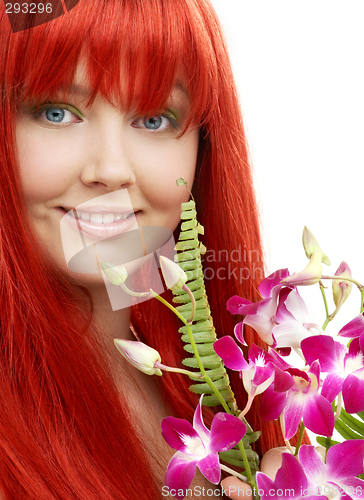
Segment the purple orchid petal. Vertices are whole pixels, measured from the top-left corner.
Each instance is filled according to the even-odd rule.
[[[274,492],[276,492],[275,486],[273,480],[263,473],[259,471],[256,474],[257,488],[258,486],[259,494],[263,500],[266,497],[273,500],[278,500],[279,497],[276,494],[274,495]],[[273,495],[269,494],[269,492],[273,494]]]
[[[272,289],[276,286],[280,284],[280,281],[289,275],[288,269],[287,268],[285,269],[281,269],[276,271],[264,279],[263,279],[258,288],[261,295],[265,298],[269,297],[271,294]]]
[[[361,336],[364,332],[364,318],[363,314],[361,314],[357,316],[347,324],[339,331],[338,335],[341,336],[346,337],[353,338]]]
[[[291,347],[296,348],[300,347],[302,340],[312,335],[312,333],[309,329],[305,328],[303,324],[295,320],[287,320],[275,326],[272,331],[272,335],[275,337],[277,347]]]
[[[348,376],[343,383],[342,388],[343,397],[345,409],[348,413],[358,413],[364,410],[364,380],[355,376],[356,371],[352,374],[348,375]],[[362,370],[357,370],[357,372],[363,372],[363,368]]]
[[[161,424],[162,434],[165,440],[168,444],[172,448],[187,454],[191,446],[194,447],[202,443],[200,436],[188,421],[173,417],[167,417],[162,420]]]
[[[340,481],[340,486],[341,486],[351,495],[347,498],[362,500],[363,496],[364,488],[364,481],[361,479],[354,477],[353,478],[345,479]]]
[[[362,474],[364,470],[363,464],[364,452],[364,440],[348,440],[333,446],[328,450],[326,464],[326,471],[327,479],[336,482]]]
[[[285,361],[274,349],[269,349],[269,354],[272,358],[273,363],[281,369],[284,370],[286,370],[293,367]]]
[[[287,399],[287,403],[284,412],[285,437],[286,441],[292,438],[296,432],[299,424],[302,418],[305,404],[305,397],[300,393],[294,393],[292,390]]]
[[[291,353],[292,349],[291,347],[283,348],[277,347],[277,352],[282,356],[289,356]],[[273,343],[274,348],[276,346],[276,342],[275,339],[274,340],[274,345]],[[272,337],[274,338],[274,336]]]
[[[323,460],[319,454],[315,450],[314,446],[308,445],[302,445],[299,450],[299,461],[311,485],[323,486],[326,482],[326,478],[325,473],[326,467]]]
[[[240,308],[247,308],[247,311],[249,311],[248,307],[251,306],[255,306],[255,304],[248,300],[247,300],[236,295],[227,300],[226,307],[229,312],[233,315],[240,314],[254,314],[256,308],[251,310],[254,312],[240,312]]]
[[[288,371],[292,376],[296,376],[302,378],[308,382],[310,382],[310,379],[308,375],[305,371],[299,369],[297,368],[291,367],[287,369],[287,373]]]
[[[314,361],[310,366],[308,373],[312,373],[316,378],[316,380],[319,386],[320,386],[320,365],[318,361]]]
[[[249,365],[245,359],[242,351],[231,336],[225,336],[214,342],[213,347],[216,353],[223,361],[225,365],[230,369],[240,371],[249,368]]]
[[[311,336],[302,340],[301,345],[302,352],[307,363],[310,364],[317,360],[319,360],[322,372],[331,372],[337,370],[336,357],[337,352],[335,349],[335,343],[332,337],[327,335],[317,335],[315,336]]]
[[[272,358],[269,353],[262,348],[253,343],[250,349],[249,350],[249,356],[248,354],[249,361],[255,364],[258,362],[262,362],[263,360],[264,364],[266,364],[271,361],[272,361]]]
[[[341,374],[337,373],[331,373],[327,375],[322,387],[321,394],[324,398],[326,398],[331,404],[338,394],[342,391],[342,387],[344,378]]]
[[[209,451],[216,452],[228,451],[238,443],[246,433],[246,425],[238,418],[229,414],[220,412],[215,415],[211,424],[211,439],[208,447]]]
[[[194,430],[198,433],[199,437],[205,442],[209,442],[210,441],[211,431],[207,429],[203,421],[202,416],[202,405],[203,395],[201,395],[200,399],[195,411],[193,419],[193,426]]]
[[[240,343],[245,346],[249,345],[245,342],[243,331],[243,326],[244,324],[242,320],[241,322],[237,323],[234,328],[234,332],[235,336]]]
[[[287,372],[280,369],[279,367],[275,366],[274,390],[274,391],[279,392],[284,392],[288,390],[293,386],[294,382],[293,377]]]
[[[254,315],[249,315],[244,318],[243,323],[252,327],[258,334],[261,339],[268,344],[271,345],[273,344],[272,330],[275,325],[271,319],[272,315],[264,314],[256,314]]]
[[[364,339],[364,335],[360,337],[352,339],[349,346],[349,350],[345,357],[344,358],[344,365],[347,357],[354,357],[358,355],[359,354],[363,354],[363,349],[361,345],[362,340]]]
[[[292,314],[296,321],[303,323],[307,322],[308,318],[308,313],[307,308],[305,302],[297,290],[293,290],[287,297],[285,301],[285,304],[288,312]]]
[[[255,368],[255,372],[254,376],[252,380],[252,384],[256,386],[259,386],[263,384],[274,375],[275,371],[273,363],[269,362],[266,366],[262,367],[260,366],[256,366]]]
[[[306,427],[314,433],[328,437],[332,435],[335,423],[331,405],[327,399],[317,393],[315,393],[309,396],[309,399],[306,403],[303,412],[303,421]]]
[[[289,312],[285,304],[285,303],[280,301],[278,307],[277,306],[276,319],[278,323],[281,323],[287,321],[294,321],[296,320],[294,316]]]
[[[306,488],[308,483],[306,476],[303,470],[296,457],[289,453],[282,453],[282,466],[277,472],[274,483],[276,490],[281,490],[285,491],[290,490],[289,498],[297,498],[301,496],[302,490]]]
[[[216,453],[210,453],[210,454],[198,462],[197,465],[201,472],[210,482],[214,484],[218,484],[220,480],[221,475],[221,471],[218,454]]]
[[[165,484],[171,490],[175,490],[176,492],[175,498],[182,500],[186,495],[184,491],[188,489],[192,481],[196,471],[197,460],[190,460],[188,456],[178,452],[170,459],[165,477]]]
[[[282,413],[287,403],[286,392],[275,392],[273,389],[273,384],[267,388],[265,392],[262,394],[260,407],[259,414],[262,420],[268,421],[277,419]]]

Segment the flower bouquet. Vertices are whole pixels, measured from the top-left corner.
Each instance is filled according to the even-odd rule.
[[[205,291],[201,258],[206,249],[198,239],[203,230],[196,218],[195,202],[191,201],[182,205],[182,224],[174,262],[164,257],[160,257],[161,270],[167,287],[173,291],[175,307],[151,290],[143,293],[161,301],[178,316],[182,323],[180,330],[186,351],[192,355],[184,360],[185,369],[163,365],[159,353],[141,342],[116,339],[115,344],[122,355],[138,369],[150,375],[162,375],[163,370],[184,373],[192,379],[191,390],[201,395],[192,422],[168,416],[161,423],[163,437],[176,452],[168,464],[165,482],[168,492],[177,499],[184,499],[197,469],[214,485],[220,482],[222,469],[248,483],[254,496],[276,499],[288,496],[293,499],[324,497],[361,498],[364,488],[364,414],[364,287],[352,278],[349,266],[343,261],[333,275],[323,275],[323,264],[330,265],[330,261],[310,231],[305,227],[303,234],[303,244],[309,263],[303,271],[290,275],[287,269],[280,269],[261,281],[259,288],[262,299],[255,303],[237,296],[231,297],[226,304],[230,314],[241,315],[245,318],[236,324],[234,332],[237,342],[228,335],[217,340]],[[274,479],[259,471],[259,461],[250,444],[260,437],[249,425],[245,418],[253,399],[261,393],[260,417],[264,420],[279,420],[288,452],[282,454],[282,464]],[[353,284],[360,290],[360,309],[358,315],[338,332],[336,337],[325,334],[325,328],[332,321],[351,292]],[[297,288],[316,284],[320,287],[326,314],[325,323],[320,326],[309,321],[307,308]],[[248,396],[246,407],[239,410],[230,386],[227,369],[238,371]],[[103,262],[102,267],[108,279],[131,294],[136,294],[125,287],[126,270]],[[244,325],[250,325],[267,345],[265,350],[253,344],[249,349],[244,339]],[[215,415],[209,430],[203,423],[201,405],[221,406],[223,410]],[[330,314],[323,283],[331,280],[335,310]],[[305,428],[317,435],[318,447],[302,444]],[[342,437],[344,442],[333,441],[332,436],[335,428]],[[290,440],[298,432],[297,446],[292,447]],[[291,362],[291,351],[296,353],[297,361]],[[248,353],[247,360],[239,344],[243,345]],[[344,338],[350,339],[348,347],[343,342]]]

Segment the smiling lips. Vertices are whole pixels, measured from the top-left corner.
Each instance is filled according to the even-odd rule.
[[[77,231],[81,231],[87,235],[100,240],[121,234],[129,230],[134,226],[137,227],[136,218],[135,213],[129,209],[120,209],[116,210],[109,207],[82,207],[82,211],[78,209],[69,209],[61,207],[62,211],[65,212],[64,218],[71,227]]]

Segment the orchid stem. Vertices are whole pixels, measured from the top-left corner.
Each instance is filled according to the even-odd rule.
[[[228,467],[223,464],[220,463],[220,468],[231,475],[232,475],[236,477],[245,482],[247,482],[247,477],[244,476],[238,473],[234,470]]]
[[[326,330],[325,329],[330,321],[330,316],[325,292],[325,288],[322,283],[321,281],[320,284],[320,290],[324,301],[326,317],[325,321],[322,327],[322,330]]]
[[[341,411],[342,405],[342,392],[340,392],[338,396],[337,405],[334,417],[335,422],[339,419]]]
[[[298,438],[295,451],[294,453],[295,457],[298,453],[300,447],[302,443],[303,437],[304,436],[305,426],[303,422],[301,422],[301,424]]]
[[[279,421],[283,438],[286,445],[286,446],[290,452],[294,455],[294,451],[288,439],[285,439],[285,427],[283,413],[282,413],[279,419]]]
[[[247,481],[251,487],[254,492],[254,488],[257,488],[256,483],[251,472],[249,463],[243,443],[242,439],[238,444],[244,465],[245,471],[247,477]]]
[[[223,397],[211,379],[206,373],[196,346],[192,331],[191,325],[184,320],[187,330],[188,337],[194,353],[196,359],[203,378],[212,390],[227,413],[231,413],[230,409],[226,403]]]
[[[346,277],[342,279],[337,276],[323,275],[322,274],[321,279],[327,279],[336,280],[340,279],[340,281],[346,281],[354,283],[358,288],[361,292],[363,289],[363,285],[356,280],[352,278],[344,276]]]
[[[179,373],[186,375],[190,377],[198,380],[202,380],[203,376],[199,373],[193,372],[183,369],[167,366],[157,361],[154,365],[155,368],[160,368],[158,369],[170,372]]]
[[[195,315],[196,309],[196,301],[194,296],[189,287],[185,284],[182,288],[188,295],[190,297],[192,308],[191,314],[187,322],[188,324],[192,324]]]
[[[186,325],[186,321],[184,317],[180,314],[178,310],[169,303],[159,295],[154,292],[152,292],[152,296],[161,302],[172,311],[173,311],[180,320]]]
[[[364,311],[364,288],[360,290],[361,294],[361,304],[360,313],[363,313]]]
[[[244,409],[242,410],[238,416],[238,418],[242,420],[246,414],[250,409],[254,398],[254,395],[252,398],[251,395],[250,395],[247,403]]]
[[[161,302],[174,312],[179,319],[183,322],[187,329],[187,332],[192,349],[202,375],[203,380],[207,383],[214,393],[223,407],[226,412],[230,414],[232,413],[230,409],[226,403],[223,397],[211,379],[206,373],[203,365],[198,351],[196,345],[193,335],[191,326],[181,314],[175,308],[159,295],[152,291],[152,296]]]
[[[121,285],[120,283],[120,287],[128,294],[135,297],[144,297],[151,296],[151,292],[135,292],[129,289],[125,284],[126,283],[122,283]]]

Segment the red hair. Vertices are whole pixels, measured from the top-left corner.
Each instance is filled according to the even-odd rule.
[[[0,58],[1,103],[0,172],[1,185],[0,220],[1,337],[0,400],[0,487],[6,498],[39,499],[120,499],[159,498],[158,488],[128,413],[117,392],[92,328],[90,316],[82,309],[67,282],[45,264],[32,234],[22,199],[17,170],[15,135],[16,110],[20,99],[27,98],[39,103],[57,93],[72,81],[81,56],[86,62],[92,93],[89,104],[98,93],[125,109],[133,108],[141,116],[154,114],[163,108],[177,79],[182,75],[192,105],[188,122],[201,125],[201,137],[194,192],[198,206],[198,218],[205,227],[204,244],[218,255],[229,255],[240,249],[244,262],[235,265],[247,269],[242,276],[230,272],[230,279],[207,280],[207,289],[217,332],[231,335],[236,321],[225,309],[225,301],[235,293],[254,301],[258,299],[257,285],[262,277],[262,256],[258,218],[241,115],[225,45],[217,19],[208,0],[80,0],[77,6],[60,18],[32,29],[13,34],[1,3]],[[133,323],[146,342],[159,350],[166,364],[180,364],[183,353],[175,319],[156,301],[148,301],[133,309]],[[190,419],[196,405],[196,396],[188,390],[189,381],[179,376],[166,374],[161,379],[162,391],[171,409],[180,417]],[[249,419],[254,429],[263,429],[262,451],[279,443],[276,423],[260,423],[254,407]],[[242,408],[245,396],[239,377],[232,376],[235,393]],[[222,268],[228,278],[228,262],[216,259],[208,264],[215,274]]]

